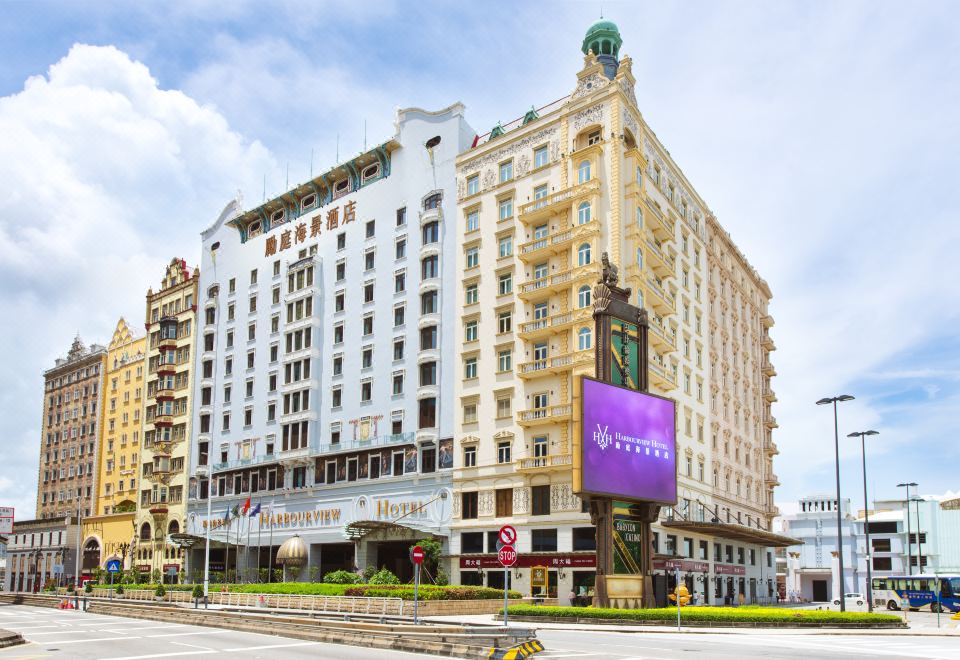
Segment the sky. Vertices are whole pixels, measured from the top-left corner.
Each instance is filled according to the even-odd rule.
[[[396,107],[442,108],[461,100],[477,133],[572,92],[581,63],[580,40],[602,9],[597,2],[212,2],[5,1],[0,3],[0,299],[6,320],[0,335],[9,352],[0,364],[0,505],[16,506],[18,520],[33,515],[41,428],[43,371],[66,352],[75,334],[106,345],[120,315],[142,329],[145,290],[158,282],[173,255],[197,263],[202,232],[239,189],[250,206],[363,149],[392,135]],[[777,502],[787,511],[803,495],[835,492],[832,410],[814,405],[821,397],[852,393],[857,399],[839,406],[841,494],[862,504],[861,446],[846,433],[875,428],[867,449],[869,497],[894,498],[899,481],[916,481],[925,495],[960,490],[960,443],[953,434],[960,405],[960,231],[954,199],[960,173],[960,3],[882,0],[830,2],[705,1],[605,2],[602,14],[618,24],[637,79],[637,98],[643,116],[773,292],[775,389]]]

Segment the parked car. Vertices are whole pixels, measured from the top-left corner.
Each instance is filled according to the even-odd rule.
[[[863,594],[859,593],[852,592],[850,593],[845,593],[844,596],[845,604],[848,605],[855,604],[859,606],[863,605],[865,601]],[[840,605],[840,601],[838,597],[833,600],[833,605]]]

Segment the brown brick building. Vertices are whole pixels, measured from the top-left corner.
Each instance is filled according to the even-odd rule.
[[[38,519],[61,518],[75,513],[79,507],[83,516],[93,514],[97,475],[96,460],[99,428],[102,417],[103,377],[107,352],[105,348],[96,344],[86,347],[78,335],[66,357],[57,359],[54,367],[45,372],[44,402],[36,512]]]

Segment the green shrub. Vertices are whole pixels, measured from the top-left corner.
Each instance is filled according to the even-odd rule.
[[[499,599],[503,597],[503,590],[484,587],[462,586],[442,587],[431,585],[422,585],[419,589],[419,599],[424,600],[480,600]],[[359,585],[346,589],[344,595],[351,596],[380,597],[397,597],[407,600],[413,600],[414,594],[414,586],[407,584],[401,585]],[[509,598],[520,598],[521,594],[512,590],[509,594]]]
[[[192,590],[192,597],[195,599],[199,599],[204,597],[204,590],[202,584],[196,584]]]
[[[899,616],[891,614],[868,613],[757,607],[684,607],[681,611],[681,621],[776,623],[894,623],[902,621]],[[510,615],[527,616],[593,618],[632,621],[676,621],[677,611],[675,607],[630,610],[626,609],[536,606],[524,605],[511,605],[508,610]]]
[[[116,586],[115,591],[116,595],[123,595],[124,593],[124,587],[122,583]]]
[[[377,569],[375,565],[372,564],[365,567],[362,574],[364,583],[369,583],[372,577],[377,573]]]
[[[93,583],[89,582],[87,582],[84,587],[84,592],[88,594],[92,593],[93,589]]]
[[[67,586],[67,590],[69,593],[73,593],[75,590],[75,586],[73,583],[69,583]]]
[[[350,571],[342,570],[338,570],[326,574],[323,578],[324,583],[333,584],[355,584],[361,581],[362,577]]]
[[[163,583],[157,583],[154,593],[156,597],[162,597],[166,595],[166,590]]]
[[[383,568],[372,576],[368,581],[369,584],[374,585],[391,585],[400,584],[399,578],[386,568]]]

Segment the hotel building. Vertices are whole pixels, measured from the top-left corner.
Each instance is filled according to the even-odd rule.
[[[138,470],[144,401],[146,337],[136,335],[125,319],[121,318],[118,322],[107,350],[105,378],[103,422],[101,426],[97,464],[98,477],[96,503],[94,514],[83,518],[83,571],[86,575],[93,569],[104,564],[110,558],[119,557],[130,544],[133,537],[139,477]]]
[[[139,495],[136,514],[136,546],[134,552],[134,565],[143,573],[180,571],[182,564],[182,552],[168,542],[168,536],[183,531],[186,512],[187,465],[192,427],[192,402],[197,299],[199,273],[180,258],[174,258],[167,266],[159,290],[149,289],[146,298],[145,324],[147,336],[142,442],[139,461],[140,466]]]
[[[750,601],[771,596],[776,575],[769,547],[787,542],[769,531],[772,514],[770,459],[775,451],[763,416],[769,414],[760,373],[766,359],[768,289],[726,238],[710,232],[711,212],[641,115],[636,102],[630,58],[620,56],[621,37],[615,24],[603,20],[590,28],[582,44],[583,62],[572,94],[479,137],[457,160],[457,303],[455,491],[451,551],[456,582],[502,586],[503,572],[496,561],[496,530],[507,522],[519,528],[520,565],[509,574],[514,587],[530,593],[529,566],[549,566],[551,591],[562,596],[592,586],[595,569],[595,536],[586,505],[572,491],[573,453],[579,430],[576,388],[579,376],[595,374],[593,296],[603,252],[619,267],[620,285],[632,289],[631,301],[649,314],[649,391],[677,401],[678,504],[663,508],[655,532],[654,590],[663,598],[677,566],[700,602],[724,602],[742,593]],[[724,305],[737,305],[737,323],[726,326],[708,292],[711,263],[719,258],[725,269]],[[728,376],[711,350],[711,341],[719,348],[729,342],[750,359]],[[733,453],[739,438],[740,454],[718,465],[714,445],[729,435]],[[722,491],[714,473],[740,474],[741,493]],[[712,397],[729,403],[730,418],[713,425]],[[742,409],[734,419],[734,402]]]
[[[454,341],[448,321],[456,315],[453,217],[455,206],[454,160],[475,135],[464,121],[462,104],[436,112],[413,109],[398,111],[394,137],[252,209],[233,201],[203,236],[196,398],[189,533],[202,537],[211,532],[211,569],[251,571],[276,565],[277,546],[284,547],[289,577],[301,570],[305,576],[370,565],[385,566],[404,578],[411,572],[407,551],[411,542],[432,534],[446,542],[450,517],[453,420]],[[249,499],[261,513],[222,525],[227,511]],[[225,552],[228,535],[232,544],[249,544],[247,553]],[[195,547],[193,566],[203,566],[203,543]]]
[[[80,338],[76,337],[66,357],[56,359],[54,367],[44,373],[44,403],[36,512],[38,519],[61,518],[70,515],[91,515],[96,505],[97,476],[95,466],[102,413],[103,379],[107,349],[95,344],[87,348]]]

